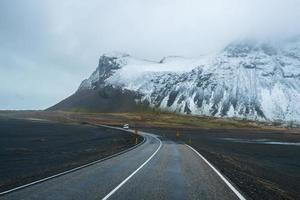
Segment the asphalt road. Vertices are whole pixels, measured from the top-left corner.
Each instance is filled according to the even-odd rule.
[[[159,138],[155,135],[147,133],[141,133],[147,139],[144,143],[136,148],[120,155],[101,162],[61,176],[15,191],[0,196],[0,199],[24,199],[28,200],[53,199],[70,199],[74,200],[79,199],[173,199],[221,199],[226,200],[243,199],[243,196],[238,197],[239,193],[234,187],[223,178],[196,152],[185,144],[175,142]]]

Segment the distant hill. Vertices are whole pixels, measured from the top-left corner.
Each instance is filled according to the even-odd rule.
[[[106,87],[89,90],[82,90],[78,91],[69,97],[65,99],[57,104],[47,109],[48,110],[53,110],[76,111],[84,111],[91,112],[89,111],[98,112],[124,112],[137,111],[138,109],[135,99],[139,97],[135,93],[127,90],[123,90],[119,88],[114,88],[110,86],[106,86]]]

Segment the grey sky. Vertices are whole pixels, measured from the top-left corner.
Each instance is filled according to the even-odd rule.
[[[87,78],[96,67],[99,56],[104,52],[117,51],[126,52],[137,57],[158,60],[167,55],[179,55],[192,57],[218,50],[231,41],[238,39],[252,37],[264,39],[279,39],[299,34],[300,0],[148,0],[86,0],[0,0],[0,109],[43,109],[50,106],[71,94],[76,90],[82,79]]]

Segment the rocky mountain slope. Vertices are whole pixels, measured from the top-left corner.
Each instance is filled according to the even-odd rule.
[[[300,39],[294,39],[274,44],[252,41],[241,41],[230,44],[220,52],[213,55],[205,56],[195,59],[190,59],[179,57],[166,57],[158,62],[137,59],[126,54],[105,54],[100,57],[99,64],[95,72],[87,79],[82,82],[75,94],[49,109],[56,110],[70,110],[76,108],[86,109],[106,112],[133,111],[137,109],[137,105],[141,103],[148,106],[161,108],[166,110],[189,114],[222,117],[234,117],[254,120],[287,121],[300,121]]]

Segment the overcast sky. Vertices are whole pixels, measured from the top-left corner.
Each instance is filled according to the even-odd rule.
[[[233,40],[252,37],[263,39],[277,39],[299,34],[300,0],[88,0],[0,0],[0,109],[44,109],[54,104],[73,93],[83,79],[88,77],[97,66],[98,58],[102,53],[114,51],[126,52],[136,57],[158,60],[167,55],[178,55],[190,57],[194,57],[219,50]]]

